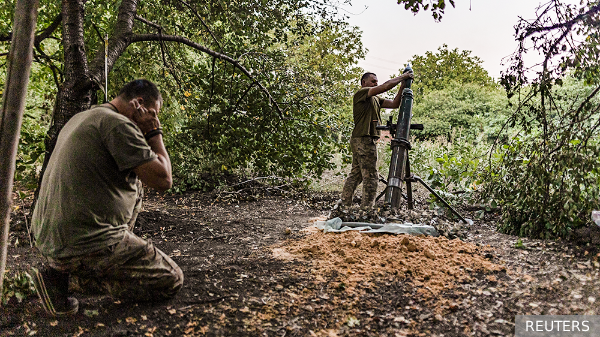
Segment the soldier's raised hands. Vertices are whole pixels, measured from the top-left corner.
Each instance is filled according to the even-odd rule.
[[[160,122],[157,115],[157,107],[146,107],[143,103],[143,99],[139,98],[134,98],[129,103],[134,110],[132,117],[133,122],[139,127],[141,131],[145,134],[153,130],[156,130],[160,128]]]

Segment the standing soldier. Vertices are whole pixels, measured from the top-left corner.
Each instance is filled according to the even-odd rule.
[[[376,164],[377,160],[377,152],[376,143],[380,136],[380,131],[375,128],[381,123],[380,108],[387,108],[395,109],[400,106],[402,93],[404,86],[404,80],[414,77],[412,73],[406,73],[387,81],[379,86],[377,77],[374,73],[366,72],[361,79],[361,87],[355,94],[353,98],[353,118],[355,126],[353,130],[350,143],[352,152],[352,169],[344,184],[342,195],[342,205],[351,206],[354,192],[358,185],[363,181],[363,192],[361,204],[361,209],[370,209],[373,205],[377,191],[378,175]],[[398,92],[393,100],[377,97],[377,95],[386,92],[399,84],[402,83]]]

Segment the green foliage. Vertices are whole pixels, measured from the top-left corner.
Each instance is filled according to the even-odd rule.
[[[123,84],[134,78],[144,77],[156,82],[163,92],[165,103],[161,118],[166,133],[165,138],[173,160],[176,190],[205,187],[202,176],[228,174],[233,170],[243,170],[258,174],[274,174],[290,177],[317,175],[333,166],[331,152],[342,152],[344,160],[348,158],[346,135],[351,127],[351,117],[347,102],[353,91],[356,79],[363,71],[354,65],[364,54],[359,31],[338,19],[336,8],[327,0],[306,2],[302,0],[191,2],[191,8],[182,2],[138,3],[136,14],[154,24],[138,20],[134,22],[134,34],[165,34],[182,36],[238,60],[267,89],[282,108],[283,113],[278,114],[265,95],[252,80],[231,65],[179,44],[154,42],[135,43],[118,58],[109,75],[108,97],[112,99]],[[28,110],[23,123],[16,179],[26,182],[33,182],[44,154],[43,132],[51,122],[49,107],[53,105],[51,100],[65,79],[62,72],[64,43],[60,26],[36,46],[30,90],[35,96],[28,100]],[[84,31],[85,49],[89,60],[100,59],[104,53],[104,37],[112,35],[121,3],[91,0],[85,2]],[[38,34],[50,26],[61,12],[61,2],[40,0],[37,29]],[[448,1],[399,0],[404,6],[414,12],[431,10],[435,19],[440,20]],[[7,36],[11,29],[14,0],[0,10],[0,37]],[[7,52],[9,42],[0,42],[0,51]],[[104,92],[97,92],[98,101],[103,102]]]
[[[52,88],[52,78],[44,77],[44,73],[38,64],[32,64],[31,80],[28,87],[25,110],[23,117],[16,162],[15,180],[19,181],[22,185],[30,188],[34,188],[37,181],[37,175],[42,163],[45,149],[44,146],[44,139],[50,122],[51,110],[51,103],[55,94]],[[0,67],[0,82],[3,83],[6,73]],[[0,101],[3,94],[2,89],[0,89]]]
[[[526,248],[523,243],[521,239],[522,238],[518,238],[515,244],[515,248],[520,249],[526,249]]]
[[[485,141],[493,141],[504,124],[510,113],[509,102],[501,89],[493,86],[485,86],[475,83],[467,83],[449,82],[448,86],[443,89],[430,91],[413,106],[413,123],[424,123],[424,130],[415,130],[410,132],[419,140],[434,139],[441,136],[449,138],[453,131],[461,127],[463,135],[472,139],[483,133]]]
[[[420,141],[412,139],[412,148],[409,152],[411,172],[421,177],[451,204],[471,202],[475,199],[476,194],[482,187],[481,174],[484,167],[484,160],[491,144],[464,136],[455,130],[451,136],[451,142],[444,137],[439,137],[433,140]],[[379,169],[385,176],[389,167],[391,152],[387,147],[380,155],[381,161]],[[430,207],[444,207],[442,203],[438,202],[433,195],[430,195]]]
[[[598,105],[598,99],[586,99],[592,92],[593,88],[587,87],[583,82],[567,79],[565,87],[554,88],[548,95],[552,97],[552,106],[544,105],[534,93],[509,121],[522,127],[521,131],[514,136],[495,153],[495,162],[486,172],[487,184],[482,198],[498,200],[502,207],[502,223],[499,230],[508,233],[539,238],[565,237],[573,230],[589,223],[589,213],[600,205],[600,177],[598,170],[600,145],[595,131],[600,123],[600,115],[594,110]],[[583,92],[588,95],[579,96]]]
[[[3,305],[7,305],[11,298],[15,298],[20,303],[31,294],[35,294],[35,289],[30,275],[26,272],[22,271],[17,273],[12,276],[9,276],[8,273],[5,273],[3,283],[3,288],[1,301]]]
[[[442,16],[446,7],[446,0],[431,0],[427,1],[421,0],[397,0],[397,4],[404,4],[404,8],[407,10],[411,10],[415,14],[422,10],[426,12],[429,8],[432,12],[432,15],[436,21],[441,20]],[[447,0],[454,8],[455,5],[454,0]]]
[[[40,64],[33,64],[31,79],[28,88],[26,104],[20,136],[16,164],[15,179],[30,188],[34,188],[37,182],[37,175],[41,167],[44,157],[45,150],[44,141],[51,119],[51,113],[53,100],[56,93],[52,88],[53,80],[51,76],[41,70]]]
[[[466,50],[460,51],[456,48],[450,51],[445,43],[436,53],[429,51],[424,55],[416,55],[409,61],[415,74],[415,79],[411,88],[414,92],[415,97],[417,101],[429,92],[463,84],[470,83],[486,87],[493,87],[496,85],[485,69],[481,65],[483,61],[479,57],[471,55],[471,51]]]
[[[261,175],[276,175],[288,177],[297,177],[309,174],[319,175],[325,170],[333,167],[332,153],[345,150],[346,142],[339,140],[338,134],[349,134],[351,119],[346,105],[353,88],[351,83],[360,75],[361,69],[352,66],[363,53],[359,32],[343,23],[323,23],[312,23],[313,36],[289,34],[286,42],[280,42],[261,52],[261,58],[265,59],[260,73],[256,75],[285,108],[282,117],[275,113],[264,95],[246,78],[227,64],[217,61],[213,64],[211,59],[191,60],[193,72],[181,74],[187,85],[182,95],[170,101],[164,121],[167,129],[167,145],[171,150],[177,189],[201,188],[203,173],[224,173],[242,169]],[[211,78],[206,78],[206,73],[211,74]]]
[[[230,64],[177,43],[142,42],[131,45],[117,60],[109,76],[108,97],[113,99],[123,84],[135,78],[147,78],[157,83],[162,92],[165,103],[160,116],[174,170],[175,192],[191,188],[208,188],[205,177],[226,175],[234,171],[255,174],[269,174],[291,177],[316,176],[335,165],[331,161],[333,152],[347,152],[347,142],[338,135],[347,135],[351,126],[351,110],[346,106],[362,70],[354,65],[364,56],[360,31],[337,19],[335,9],[326,0],[309,3],[301,0],[236,1],[192,3],[193,10],[179,2],[139,3],[136,14],[162,27],[161,33],[182,36],[233,58],[250,71],[256,80],[266,87],[284,112],[279,114],[255,82]],[[28,102],[28,114],[24,119],[19,156],[17,180],[29,180],[38,171],[43,152],[43,131],[48,128],[51,119],[48,115],[51,99],[64,79],[62,74],[63,50],[60,27],[35,50],[37,65],[33,67],[30,91],[35,99]],[[92,0],[85,3],[84,37],[89,61],[104,54],[104,36],[112,34],[120,3]],[[61,3],[41,0],[37,31],[44,31],[61,11]],[[134,21],[135,34],[157,34],[156,28],[141,21]],[[9,33],[11,24],[0,26],[0,37]],[[0,42],[0,51],[8,50],[9,42]],[[97,95],[100,104],[104,99],[104,93],[99,91]]]
[[[437,167],[431,167],[427,179],[431,187],[440,190],[447,192],[452,188],[458,192],[470,192],[475,183],[474,179],[476,175],[479,162],[479,158],[471,158],[460,151],[457,153],[450,156],[446,154],[442,157],[436,158],[436,162],[440,165]]]
[[[501,165],[496,172],[489,171],[490,184],[486,186],[487,196],[497,200],[503,205],[502,218],[503,222],[499,229],[504,232],[526,236],[542,238],[564,237],[574,229],[586,225],[589,221],[589,213],[600,205],[597,198],[600,196],[598,168],[598,155],[600,148],[596,142],[583,143],[578,139],[585,135],[577,132],[566,139],[564,134],[558,134],[545,144],[534,137],[513,138],[510,145],[504,145],[502,150]]]
[[[449,50],[446,45],[438,48],[438,53],[428,52],[423,56],[414,56],[411,62],[416,75],[412,88],[416,92],[412,123],[424,123],[424,130],[412,130],[413,146],[411,153],[411,169],[422,177],[448,201],[452,203],[472,201],[475,191],[480,187],[481,162],[498,136],[506,137],[505,125],[510,113],[510,103],[503,92],[481,66],[482,61],[477,56],[471,56],[469,51]],[[384,154],[384,163],[382,169],[386,170],[389,163],[389,154]],[[432,195],[431,207],[442,206]]]
[[[509,126],[513,127],[512,137],[494,154],[496,161],[490,165],[486,177],[487,185],[481,197],[496,200],[502,205],[502,220],[500,231],[537,238],[567,237],[574,229],[590,224],[589,213],[600,205],[599,199],[600,195],[598,169],[600,148],[597,130],[600,125],[598,73],[599,66],[597,50],[600,32],[595,19],[600,11],[596,1],[583,1],[578,4],[555,2],[541,5],[537,12],[538,17],[530,21],[522,19],[516,27],[515,35],[520,45],[512,58],[510,66],[500,81],[509,94],[519,98],[516,111],[508,120]],[[524,61],[525,55],[531,50],[544,53],[544,60],[536,67],[532,67]],[[539,27],[550,27],[540,31]]]
[[[474,194],[477,192],[481,184],[480,177],[482,166],[481,164],[490,145],[485,142],[477,142],[472,140],[467,137],[461,135],[453,137],[453,141],[440,144],[441,151],[435,157],[435,161],[427,166],[422,166],[422,163],[418,162],[414,166],[424,173],[425,181],[449,202],[453,203],[472,202]],[[430,198],[431,207],[443,207],[443,204],[438,201],[432,194]],[[423,150],[419,150],[413,157],[417,157]]]
[[[16,165],[15,180],[19,181],[27,187],[34,188],[37,181],[37,175],[38,171],[41,166],[45,149],[43,141],[47,130],[47,123],[39,123],[38,121],[46,117],[27,112],[24,115],[24,119],[20,136]]]
[[[60,76],[56,73],[53,73],[49,65],[61,60],[62,54],[59,43],[53,39],[46,39],[40,43],[34,56],[27,93],[26,104],[23,117],[16,162],[15,180],[19,181],[25,187],[34,188],[37,183],[37,177],[43,161],[45,152],[44,141],[51,119],[51,113],[57,89],[57,84],[55,76]],[[60,2],[46,1],[42,0],[39,5],[36,31],[40,31],[47,27],[60,11]],[[0,10],[0,37],[7,36],[12,29],[14,5],[15,1],[8,1]],[[0,83],[4,83],[6,74],[6,67],[7,63],[0,58]],[[0,42],[0,53],[8,53],[10,46],[8,42]],[[48,58],[48,63],[41,62],[44,57]],[[0,90],[0,100],[3,94],[3,86]]]

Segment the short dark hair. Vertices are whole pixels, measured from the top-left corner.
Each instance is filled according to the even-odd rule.
[[[361,83],[362,86],[362,84],[368,77],[372,75],[376,76],[376,74],[371,72],[367,72],[362,75],[360,83]]]
[[[128,100],[133,99],[137,97],[141,97],[144,101],[153,102],[157,101],[162,102],[162,97],[160,92],[155,84],[148,80],[144,79],[138,79],[132,81],[128,83],[120,90],[119,94],[123,99]]]

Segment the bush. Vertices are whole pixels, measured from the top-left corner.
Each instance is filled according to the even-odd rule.
[[[51,122],[51,113],[53,97],[56,93],[52,86],[52,80],[41,75],[43,68],[40,64],[33,63],[31,71],[31,80],[28,87],[25,110],[23,117],[16,160],[15,180],[25,187],[33,189],[37,186],[38,174],[44,159],[45,149],[44,140],[46,136],[46,132]],[[4,69],[0,65],[0,83],[4,82],[5,73]],[[0,101],[3,94],[2,89],[0,89]]]
[[[454,131],[451,135],[450,141],[444,137],[439,137],[434,140],[419,141],[413,140],[412,144],[413,148],[409,152],[411,172],[422,177],[424,181],[451,203],[470,202],[481,185],[480,176],[483,167],[482,163],[491,144],[483,141],[462,135],[461,129]],[[388,147],[380,152],[381,163],[379,169],[382,174],[387,173],[391,157],[391,151]],[[444,207],[431,195],[431,207]]]
[[[596,142],[582,143],[578,138],[582,134],[576,135],[558,134],[545,144],[539,138],[528,136],[513,138],[510,144],[504,145],[498,156],[499,162],[496,168],[486,171],[489,182],[485,187],[484,198],[497,200],[502,206],[502,220],[499,228],[501,232],[536,238],[544,238],[565,237],[573,230],[589,223],[589,213],[600,206],[598,199],[600,195],[598,167],[600,163],[598,156],[600,148]]]
[[[2,297],[1,299],[2,305],[6,305],[13,297],[20,303],[31,294],[35,294],[35,289],[32,282],[31,277],[27,272],[22,271],[15,274],[16,275],[10,276],[6,273],[4,276]]]
[[[502,232],[537,238],[565,237],[573,230],[589,223],[590,212],[600,206],[599,144],[596,132],[600,119],[597,109],[597,99],[586,100],[586,96],[592,92],[593,88],[587,87],[581,82],[567,80],[565,87],[557,87],[548,93],[547,106],[542,105],[535,87],[531,87],[530,99],[509,119],[523,128],[495,153],[496,161],[486,171],[485,178],[486,184],[482,198],[489,200],[497,200],[502,207],[502,221],[499,228]]]
[[[424,123],[424,131],[417,130],[411,131],[415,138],[421,140],[430,140],[442,136],[449,139],[454,129],[461,128],[464,136],[474,138],[484,133],[486,142],[494,139],[496,134],[501,128],[510,113],[509,102],[500,88],[470,83],[462,84],[455,82],[445,89],[432,91],[425,95],[420,101],[416,102],[413,110],[414,118],[414,123]]]

